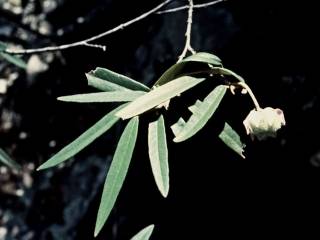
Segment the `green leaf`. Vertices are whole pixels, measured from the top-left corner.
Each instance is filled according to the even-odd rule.
[[[125,105],[121,105],[106,115],[91,127],[83,133],[76,139],[68,145],[66,146],[56,154],[47,161],[40,166],[37,170],[41,170],[55,166],[67,160],[79,152],[108,130],[120,119],[114,115]]]
[[[169,191],[169,172],[168,155],[168,151],[167,146],[164,119],[162,115],[155,121],[149,123],[148,134],[148,140],[149,156],[153,174],[155,181],[160,192],[166,199]]]
[[[222,66],[222,62],[220,58],[215,55],[209,53],[203,52],[199,52],[197,53],[192,55],[188,57],[183,59],[182,62],[190,62],[188,61],[199,62],[206,63],[210,64],[214,66]]]
[[[177,136],[181,131],[186,123],[182,117],[180,117],[176,123],[171,126],[171,128],[175,136]]]
[[[2,149],[0,147],[0,162],[6,165],[11,168],[18,169],[22,168],[20,166],[20,165],[10,158],[8,154]]]
[[[23,69],[26,69],[27,67],[27,65],[25,61],[20,58],[16,56],[15,56],[5,53],[2,52],[1,54],[0,52],[0,56],[3,58],[7,61]]]
[[[154,224],[150,225],[146,227],[140,231],[134,236],[130,239],[133,240],[149,240],[150,237],[154,229],[154,225],[152,225]]]
[[[21,68],[26,69],[27,67],[27,65],[25,61],[20,58],[16,56],[5,53],[4,52],[0,52],[0,57],[1,57],[7,61]],[[0,51],[2,51],[6,49],[8,47],[2,42],[0,42]]]
[[[132,101],[141,96],[145,94],[147,92],[141,91],[115,91],[113,92],[101,92],[97,93],[79,94],[67,96],[58,97],[58,100],[62,101],[71,102],[87,103],[90,102],[125,102]]]
[[[241,142],[240,137],[231,127],[228,123],[225,123],[223,131],[219,134],[219,138],[230,148],[242,157],[245,158],[245,157],[243,154],[245,145]]]
[[[225,85],[219,85],[205,98],[203,102],[198,100],[193,106],[189,107],[189,110],[193,113],[189,119],[181,128],[174,139],[174,142],[181,142],[191,137],[197,133],[201,129],[202,129],[207,122],[212,116],[218,107],[225,94],[227,89]]]
[[[2,51],[6,49],[7,47],[7,45],[0,41],[0,51]]]
[[[118,195],[122,186],[127,173],[132,156],[136,141],[137,137],[139,119],[136,117],[130,120],[121,136],[116,149],[112,162],[107,175],[99,208],[95,227],[94,236],[98,235],[106,221],[116,201]]]
[[[101,79],[89,73],[86,75],[88,81],[88,85],[93,87],[99,90],[108,92],[109,91],[130,91],[130,90],[126,88],[108,81]]]
[[[114,84],[126,89],[140,91],[147,91],[147,92],[151,89],[149,88],[143,84],[128,77],[114,72],[110,70],[103,68],[96,68],[95,70],[90,72],[89,75],[93,75],[95,77],[106,81],[113,84],[109,86],[113,86]]]
[[[205,80],[204,78],[196,78],[185,76],[176,79],[161,86],[154,89],[130,103],[126,107],[119,111],[119,112],[115,114],[123,119],[127,119],[140,114],[149,110],[170,99],[191,88],[195,86]]]
[[[245,82],[245,81],[241,76],[226,68],[218,67],[213,67],[212,70],[212,72],[216,74],[227,75],[235,77],[238,81]]]
[[[207,53],[201,52],[188,57],[184,59],[180,62],[175,64],[168,69],[157,81],[154,85],[155,87],[160,86],[177,78],[183,76],[187,75],[191,75],[193,73],[190,69],[192,62],[194,62],[210,64],[213,66],[221,67],[222,66],[221,61],[217,56]],[[207,66],[208,70],[210,70],[210,66]],[[196,69],[193,71],[197,71]]]

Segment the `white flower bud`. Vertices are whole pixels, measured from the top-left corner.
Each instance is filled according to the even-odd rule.
[[[268,137],[275,137],[277,132],[281,127],[285,125],[285,120],[284,115],[282,110],[278,108],[276,109],[269,107],[267,107],[267,108],[255,110],[251,110],[249,114],[243,122],[244,125],[246,130],[247,134],[250,134],[251,138],[257,137],[258,140],[262,140]]]

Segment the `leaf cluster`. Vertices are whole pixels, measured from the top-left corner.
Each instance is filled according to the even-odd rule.
[[[99,68],[86,74],[88,84],[101,92],[58,97],[60,101],[83,103],[97,103],[116,102],[121,104],[112,111],[108,113],[101,119],[72,142],[66,146],[39,167],[38,171],[44,169],[55,166],[69,159],[83,149],[108,130],[121,119],[128,121],[118,142],[111,165],[108,170],[98,211],[94,235],[98,235],[106,221],[115,203],[128,171],[135,145],[137,140],[140,116],[147,112],[153,113],[156,117],[148,122],[148,150],[151,167],[155,182],[159,191],[163,197],[167,197],[169,192],[169,167],[166,128],[165,115],[158,110],[163,107],[167,107],[172,99],[191,89],[216,75],[228,77],[232,76],[237,81],[244,81],[241,77],[230,70],[223,67],[220,59],[215,55],[201,52],[186,58],[170,67],[155,83],[151,88],[137,81],[107,69]],[[173,142],[182,142],[192,137],[203,128],[213,115],[223,99],[228,87],[226,83],[219,84],[202,100],[198,99],[194,104],[188,107],[192,115],[187,120],[180,118],[171,126],[174,136]],[[225,126],[219,137],[224,143],[238,154],[243,156],[243,145],[238,134],[231,128],[229,124],[225,122]],[[136,235],[133,239],[148,239],[153,229],[153,224]]]

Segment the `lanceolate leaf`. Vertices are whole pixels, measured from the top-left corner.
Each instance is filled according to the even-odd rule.
[[[126,76],[119,74],[107,69],[103,68],[96,68],[96,70],[90,72],[90,74],[100,79],[105,80],[109,82],[130,90],[145,91],[149,91],[150,89],[146,86],[145,85]]]
[[[20,169],[20,165],[10,158],[3,149],[0,148],[0,162],[8,166],[9,167],[13,168]]]
[[[190,61],[197,62],[201,62],[211,64],[213,66],[222,66],[222,62],[220,58],[215,55],[209,53],[203,52],[199,52],[186,58],[182,60],[182,62],[186,62]]]
[[[206,79],[202,78],[196,78],[185,76],[174,80],[154,89],[130,103],[126,107],[119,111],[119,112],[115,114],[123,119],[127,119],[140,114],[149,110],[170,99],[191,88],[195,86]]]
[[[66,96],[59,97],[58,100],[62,101],[71,102],[87,103],[92,102],[125,102],[132,101],[141,96],[145,94],[147,92],[141,91],[114,91],[112,92],[103,92],[95,93],[81,94]]]
[[[175,79],[176,78],[186,75],[190,75],[191,74],[190,69],[192,62],[204,63],[209,64],[216,67],[222,67],[221,61],[217,56],[207,53],[200,52],[188,57],[184,59],[180,62],[175,64],[166,71],[157,81],[154,85],[155,86],[160,86]],[[207,66],[209,71],[209,66]],[[196,68],[195,71],[197,71]]]
[[[101,230],[107,219],[115,203],[127,173],[132,156],[137,137],[138,129],[138,122],[139,124],[138,116],[130,120],[125,129],[118,143],[112,162],[107,175],[99,208],[96,223],[94,235],[97,236]]]
[[[192,113],[191,117],[189,119],[181,129],[178,133],[174,139],[174,142],[181,142],[191,137],[195,134],[201,129],[202,129],[207,122],[212,116],[218,107],[221,101],[225,94],[226,90],[226,86],[220,85],[213,90],[204,100],[203,102],[197,101],[194,105],[189,108]]]
[[[153,174],[156,183],[159,190],[163,196],[163,197],[167,197],[169,190],[169,174],[168,155],[168,151],[167,146],[164,119],[162,115],[155,121],[149,123],[148,134],[148,140],[149,156]]]
[[[0,57],[1,57],[11,63],[21,68],[26,69],[27,67],[27,65],[25,61],[20,58],[16,56],[1,52],[0,53]],[[4,43],[0,42],[0,51],[6,49],[6,45]]]
[[[212,70],[212,72],[216,74],[227,75],[235,77],[238,81],[245,82],[245,81],[242,77],[230,70],[226,68],[218,67],[213,67]]]
[[[68,145],[66,146],[56,154],[47,161],[40,166],[37,170],[41,170],[55,166],[67,160],[79,152],[108,130],[119,120],[119,117],[115,117],[115,113],[119,111],[125,105],[122,105],[112,111],[106,115],[91,127],[83,133],[76,139]]]
[[[186,123],[182,117],[180,117],[178,121],[174,124],[171,127],[172,130],[175,136],[177,136],[181,131]]]
[[[154,229],[154,225],[150,225],[146,227],[140,231],[134,236],[130,239],[133,240],[149,240],[150,237]]]
[[[225,123],[223,131],[219,134],[219,138],[230,148],[240,155],[241,157],[245,158],[245,156],[243,154],[245,145],[241,142],[240,137],[231,127],[228,123]]]
[[[88,81],[88,85],[93,87],[99,90],[104,91],[128,91],[130,90],[126,88],[111,82],[104,80],[100,78],[96,77],[90,73],[89,72],[86,76]]]
[[[0,41],[0,51],[5,50],[7,47],[5,43],[4,45],[4,43]]]

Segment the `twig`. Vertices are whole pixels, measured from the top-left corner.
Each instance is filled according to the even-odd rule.
[[[104,51],[106,51],[106,46],[105,45],[91,44],[87,42],[83,44],[85,45],[84,46],[96,48],[99,48],[103,50]]]
[[[138,22],[156,12],[164,6],[173,1],[174,0],[166,0],[160,4],[152,9],[135,18],[131,20],[121,24],[111,29],[99,34],[83,40],[68,44],[64,44],[59,46],[52,46],[40,48],[30,49],[19,49],[21,50],[7,49],[1,51],[10,54],[29,54],[45,52],[53,51],[57,51],[71,48],[75,47],[82,46],[92,47],[105,49],[105,46],[100,45],[90,44],[90,42],[94,41],[108,35],[123,29],[134,23]]]
[[[180,62],[186,55],[189,50],[193,55],[195,52],[195,51],[191,46],[191,42],[190,44],[191,38],[191,32],[192,24],[193,10],[194,6],[193,4],[193,0],[188,0],[189,2],[188,18],[187,21],[187,29],[185,34],[186,38],[185,46],[181,54],[178,59],[178,62]]]
[[[163,14],[176,12],[189,9],[189,5],[185,5],[183,6],[166,10],[161,11],[157,11],[156,14]],[[214,1],[213,1],[201,4],[197,4],[193,5],[193,8],[196,9],[208,7],[222,2],[226,1],[228,0],[216,0]]]

